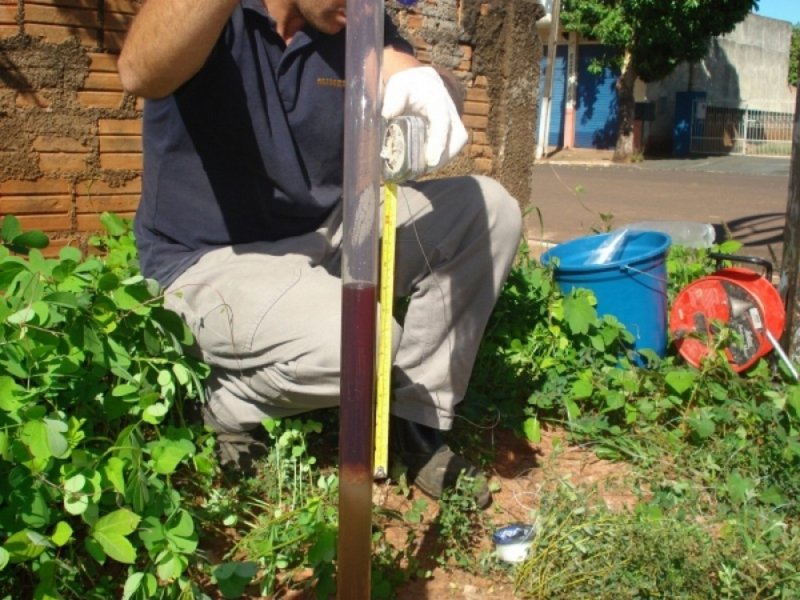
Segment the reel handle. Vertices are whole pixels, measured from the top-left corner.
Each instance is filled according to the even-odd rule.
[[[731,255],[721,253],[709,252],[708,257],[715,260],[717,269],[720,269],[722,261],[727,261],[752,264],[762,267],[765,272],[765,278],[771,283],[773,271],[773,264],[769,261],[760,257]]]

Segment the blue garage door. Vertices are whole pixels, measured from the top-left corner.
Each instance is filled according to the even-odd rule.
[[[604,149],[613,148],[616,142],[618,124],[617,111],[617,100],[615,85],[619,72],[617,68],[604,67],[601,73],[590,73],[590,66],[607,51],[606,47],[598,45],[587,45],[578,47],[578,74],[575,147]]]
[[[551,113],[547,145],[555,147],[563,147],[564,135],[564,119],[566,100],[567,68],[567,46],[557,46],[555,66],[553,73],[553,82],[551,104]],[[546,75],[548,50],[546,46],[541,63],[540,90],[540,100],[543,96]]]

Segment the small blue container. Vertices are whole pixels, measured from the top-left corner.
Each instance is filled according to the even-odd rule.
[[[574,288],[591,289],[597,300],[598,315],[614,315],[635,337],[634,350],[650,349],[663,358],[667,344],[667,289],[666,256],[671,243],[671,237],[663,232],[649,231],[628,231],[619,249],[610,260],[599,264],[592,264],[592,259],[614,233],[601,234],[575,239],[551,248],[541,256],[541,264],[554,266],[554,278],[561,291],[566,295]]]
[[[506,562],[516,563],[526,560],[529,556],[534,533],[534,526],[520,523],[514,523],[500,528],[492,536],[492,540],[495,545],[495,552],[497,557]]]

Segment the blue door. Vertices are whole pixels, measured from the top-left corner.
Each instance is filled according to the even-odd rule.
[[[592,73],[592,65],[601,60],[609,48],[599,45],[583,45],[578,47],[578,56],[577,67],[578,77],[576,111],[576,124],[575,147],[606,149],[615,147],[618,130],[617,99],[615,85],[620,72],[617,68],[603,67],[601,73]]]
[[[557,44],[556,57],[553,74],[553,82],[551,102],[549,132],[547,144],[553,147],[563,147],[564,135],[564,117],[566,105],[567,65],[567,46]],[[543,96],[546,74],[546,70],[549,66],[547,58],[549,49],[545,46],[544,55],[540,64],[541,71],[540,80],[540,100]]]

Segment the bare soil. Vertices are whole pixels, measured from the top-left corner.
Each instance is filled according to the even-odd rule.
[[[491,527],[476,553],[491,551],[491,531],[500,526],[516,522],[530,522],[542,491],[564,479],[576,486],[593,488],[611,509],[631,508],[636,500],[627,484],[632,474],[625,464],[598,459],[590,449],[567,444],[564,431],[551,430],[543,432],[541,443],[533,444],[505,430],[495,430],[491,441],[496,457],[491,474],[493,482],[499,484],[500,490],[493,493],[492,504],[485,510]],[[514,600],[515,596],[512,571],[492,577],[484,577],[456,568],[438,566],[432,551],[438,534],[434,523],[439,508],[436,502],[430,501],[422,522],[418,525],[415,557],[424,569],[430,571],[428,576],[411,580],[394,591],[398,600],[430,600],[453,599],[476,600]],[[402,513],[408,510],[415,499],[423,496],[412,488],[410,497],[397,494],[397,485],[390,482],[375,487],[374,500],[376,505]],[[398,523],[385,530],[386,539],[398,548],[407,543],[408,524]],[[310,600],[316,597],[310,592],[287,591],[276,597],[294,600]]]

